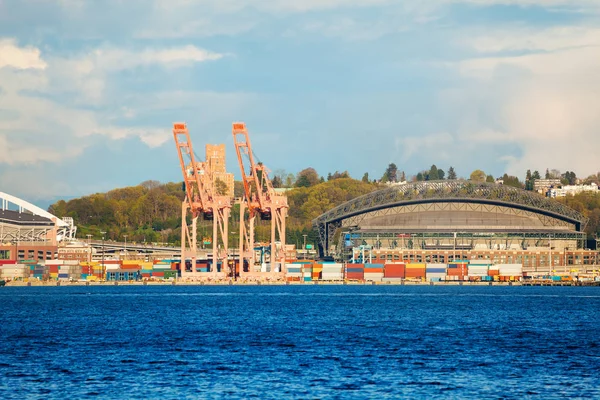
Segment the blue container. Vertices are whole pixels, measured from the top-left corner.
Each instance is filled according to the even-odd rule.
[[[310,277],[304,277],[304,280],[305,282],[312,281],[312,278]]]
[[[366,263],[364,264],[365,268],[373,269],[374,268],[384,268],[384,264],[374,263]]]
[[[554,281],[561,281],[561,277],[559,276],[553,276],[552,279]]]
[[[426,271],[426,273],[444,273],[446,272],[446,268],[427,268]]]
[[[364,269],[360,268],[347,268],[347,272],[350,273],[359,273],[364,272]]]
[[[441,278],[437,277],[433,278],[431,278],[430,281],[433,282],[440,282],[441,280]]]
[[[69,278],[69,274],[63,274],[59,273],[58,276],[58,278]]]

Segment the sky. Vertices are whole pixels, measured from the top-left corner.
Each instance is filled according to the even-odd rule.
[[[231,130],[232,121],[246,122],[255,155],[272,171],[284,170],[292,174],[311,166],[321,174],[346,170],[358,180],[368,171],[370,178],[380,178],[391,161],[410,176],[435,164],[441,170],[453,165],[459,176],[467,176],[476,168],[498,177],[506,172],[524,178],[526,170],[560,169],[584,176],[600,171],[597,154],[600,148],[600,0],[97,0],[0,0],[0,190],[40,205],[59,198],[75,197],[156,180],[163,182],[182,181],[172,130],[173,122],[187,122],[196,154],[203,155],[206,143],[226,143],[228,170],[239,176]]]

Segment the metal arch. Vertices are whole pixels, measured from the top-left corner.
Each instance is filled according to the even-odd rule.
[[[509,186],[481,182],[481,183],[462,180],[446,180],[444,181],[423,181],[393,186],[361,196],[332,209],[313,220],[313,225],[319,231],[321,243],[326,254],[329,241],[329,236],[333,233],[327,228],[330,224],[368,212],[403,205],[414,203],[447,201],[466,202],[475,202],[502,205],[534,212],[575,224],[578,230],[582,231],[589,220],[580,213],[554,200],[542,196],[538,194]]]
[[[37,206],[19,198],[3,192],[0,192],[1,209],[8,209],[8,204],[13,204],[19,207],[19,212],[26,210],[34,214],[48,219],[54,223],[56,228],[56,239],[58,242],[74,240],[76,235],[77,229],[72,218],[70,217],[59,218],[45,210],[44,210]],[[33,240],[33,238],[30,234],[28,239]]]

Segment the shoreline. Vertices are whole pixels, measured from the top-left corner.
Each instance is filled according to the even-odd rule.
[[[600,286],[600,282],[580,282],[576,284],[572,282],[467,282],[451,281],[445,282],[414,282],[410,281],[400,282],[390,282],[328,281],[296,282],[267,282],[263,281],[245,282],[236,281],[214,282],[188,281],[148,281],[142,282],[138,281],[98,282],[32,282],[12,281],[6,283],[6,287],[58,287],[101,286],[316,286],[430,286],[591,286]]]

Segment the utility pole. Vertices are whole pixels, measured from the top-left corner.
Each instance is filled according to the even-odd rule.
[[[123,235],[124,237],[125,242],[124,245],[125,258],[127,258],[127,236],[129,235]]]
[[[102,259],[101,266],[101,270],[103,275],[102,279],[105,279],[106,271],[105,273],[104,258],[105,250],[104,243],[106,231],[101,231],[102,237],[102,252],[101,261]]]
[[[306,246],[306,242],[307,234],[303,234],[304,241],[303,248],[303,258],[306,259],[307,257]]]

